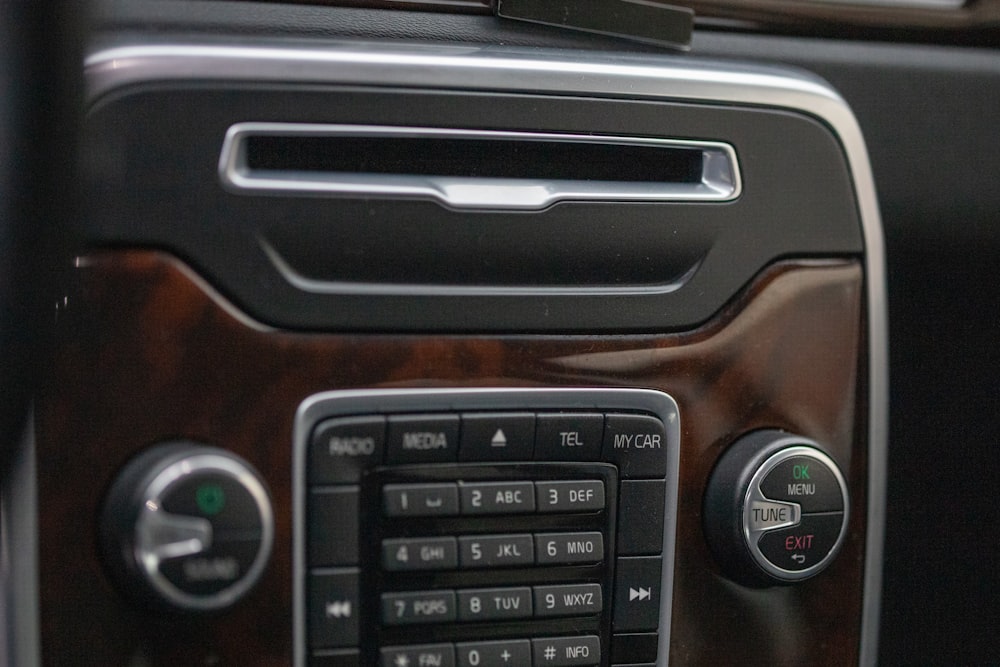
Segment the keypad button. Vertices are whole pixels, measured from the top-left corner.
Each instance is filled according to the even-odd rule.
[[[603,509],[606,503],[604,483],[600,480],[536,482],[538,511],[545,513],[580,512],[597,511]]]
[[[530,534],[510,535],[460,536],[459,543],[460,565],[462,569],[532,565],[534,561],[534,541]]]
[[[355,486],[322,488],[313,490],[308,495],[308,560],[311,567],[328,566],[353,565],[359,563],[359,489]]]
[[[535,508],[534,483],[526,481],[506,482],[464,483],[459,486],[461,498],[461,512],[466,515],[531,513]]]
[[[382,562],[384,570],[395,571],[442,570],[457,568],[458,561],[457,540],[451,536],[440,538],[411,538],[387,539],[382,541]]]
[[[433,644],[435,645],[403,646],[385,647],[380,650],[380,667],[455,667],[455,659],[454,646],[450,644]]]
[[[592,635],[585,636],[541,638],[532,640],[533,667],[588,667],[600,664],[601,658],[601,651],[600,638]]]
[[[558,414],[538,414],[536,421],[535,460],[548,461],[596,461],[600,459],[602,438],[604,425],[604,416],[600,414],[578,413],[562,413]]]
[[[381,596],[382,610],[382,620],[384,625],[401,625],[450,622],[456,619],[455,598],[455,591],[443,590],[433,591],[410,592],[402,593],[386,593]]]
[[[659,621],[662,559],[658,557],[630,557],[617,559],[615,578],[613,617],[613,631],[618,632],[630,632],[653,631],[658,629]]]
[[[579,532],[577,533],[545,533],[535,535],[536,562],[540,565],[570,564],[583,563],[598,563],[604,558],[603,535],[599,532]]]
[[[471,589],[458,591],[458,621],[490,621],[529,618],[532,616],[532,596],[530,587],[509,588]]]
[[[535,613],[537,617],[583,616],[600,613],[603,609],[603,599],[601,586],[597,584],[572,584],[568,585],[536,586],[533,590]]]
[[[664,478],[666,474],[667,450],[666,435],[663,423],[657,418],[644,415],[609,414],[606,418],[602,451],[604,461],[615,464],[618,468],[620,477],[624,479],[635,478]]]
[[[357,568],[329,573],[316,573],[309,575],[308,602],[308,634],[310,647],[314,649],[350,647],[359,645],[359,628],[360,574]]]
[[[458,486],[454,483],[435,483],[431,484],[391,484],[383,486],[383,512],[390,517],[412,517],[457,515],[459,513]]]
[[[531,664],[531,646],[530,641],[525,639],[504,641],[460,643],[456,645],[456,655],[458,667],[526,667]]]
[[[310,484],[359,483],[365,469],[381,463],[385,444],[386,418],[378,416],[367,416],[332,419],[321,422],[314,430],[309,447],[309,460],[308,477]]]
[[[386,459],[389,464],[453,462],[457,460],[459,428],[459,416],[452,414],[439,415],[401,415],[389,417],[386,440]]]
[[[665,481],[634,481],[628,480],[621,483],[618,517],[617,551],[619,555],[658,555],[662,550],[665,503]]]
[[[461,415],[461,437],[459,451],[459,461],[530,461],[533,456],[535,428],[535,417],[533,413],[467,413]]]

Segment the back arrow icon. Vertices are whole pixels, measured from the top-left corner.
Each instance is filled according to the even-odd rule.
[[[806,556],[802,554],[794,554],[790,557],[800,565],[804,563],[806,559]]]

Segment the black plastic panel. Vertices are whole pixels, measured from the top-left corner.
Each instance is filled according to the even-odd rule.
[[[706,320],[767,264],[789,255],[860,255],[862,243],[848,172],[837,142],[820,123],[792,113],[695,105],[531,95],[491,95],[255,85],[233,88],[191,85],[136,88],[99,102],[90,114],[85,148],[92,199],[84,233],[92,243],[165,246],[190,261],[225,294],[262,322],[284,327],[346,330],[659,331],[689,328]],[[731,203],[560,203],[540,212],[454,211],[432,202],[368,198],[335,198],[229,193],[215,172],[225,132],[235,123],[248,121],[331,123],[607,134],[721,141],[734,146],[744,180],[743,196]],[[363,281],[330,283],[331,267],[341,264],[360,270]],[[305,289],[293,286],[277,267],[286,264]],[[461,294],[439,291],[438,286],[460,282]],[[178,118],[198,119],[196,123],[177,123]]]

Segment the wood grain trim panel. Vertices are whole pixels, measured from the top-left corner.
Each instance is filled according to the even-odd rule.
[[[249,323],[178,260],[154,251],[104,253],[80,260],[58,318],[55,360],[37,408],[40,577],[43,660],[48,665],[289,665],[292,657],[291,437],[294,412],[304,398],[321,391],[359,387],[579,386],[645,387],[665,390],[677,400],[683,420],[671,664],[850,664],[858,659],[863,571],[867,439],[862,269],[856,261],[789,262],[770,268],[712,321],[696,331],[677,335],[581,336],[334,335],[273,331]],[[264,476],[275,500],[276,544],[272,561],[258,588],[228,613],[196,617],[147,612],[125,600],[108,582],[97,554],[95,521],[106,488],[125,461],[153,443],[183,437],[229,449],[248,459]],[[701,501],[706,480],[722,449],[740,434],[763,427],[788,429],[822,442],[846,471],[853,507],[847,542],[832,568],[799,586],[749,589],[725,581],[706,549],[701,528]]]

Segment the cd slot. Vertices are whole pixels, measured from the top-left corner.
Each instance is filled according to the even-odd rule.
[[[656,138],[372,126],[265,123],[241,123],[229,128],[220,160],[220,178],[229,189],[243,193],[431,199],[457,209],[542,209],[561,201],[728,201],[740,196],[740,179],[734,150],[728,144]]]

